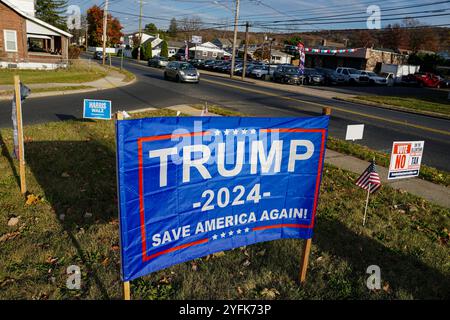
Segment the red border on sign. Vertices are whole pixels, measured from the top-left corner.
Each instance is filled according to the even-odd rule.
[[[142,258],[144,262],[148,261],[161,255],[208,242],[210,238],[205,238],[161,251],[148,256],[147,252],[146,236],[145,225],[144,190],[143,181],[143,160],[142,143],[161,140],[165,140],[173,138],[193,136],[202,136],[211,134],[210,130],[201,132],[180,134],[172,134],[139,138],[137,141],[138,145],[139,186],[140,223],[141,230],[142,248]],[[322,135],[321,146],[318,169],[316,180],[313,209],[310,225],[298,224],[279,224],[266,226],[256,227],[251,230],[255,231],[269,229],[288,227],[291,228],[304,228],[311,229],[314,225],[319,190],[320,184],[325,142],[325,137],[326,129],[292,129],[283,128],[279,129],[260,129],[261,132],[270,132],[274,131],[279,132],[308,132],[321,133]]]

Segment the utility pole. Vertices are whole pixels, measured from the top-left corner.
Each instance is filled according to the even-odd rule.
[[[140,0],[140,5],[139,22],[139,44],[137,54],[137,60],[140,61],[140,55],[142,40],[142,7],[143,3],[142,0]]]
[[[247,20],[246,24],[245,35],[245,42],[244,53],[244,57],[242,73],[242,77],[243,81],[246,75],[247,56],[248,50],[248,41],[249,43],[248,35],[249,27],[249,23]]]
[[[106,53],[106,49],[107,31],[107,22],[108,8],[109,0],[105,0],[105,5],[103,13],[103,45],[102,64],[105,65]]]
[[[239,0],[236,0],[235,23],[234,21],[234,33],[232,51],[232,60],[231,64],[230,77],[232,78],[234,74],[235,61],[236,49],[237,36],[238,28],[239,8]]]

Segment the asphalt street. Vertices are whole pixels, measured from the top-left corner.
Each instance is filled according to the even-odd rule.
[[[199,84],[186,84],[163,80],[163,71],[130,61],[124,61],[124,68],[137,75],[137,81],[127,86],[95,92],[27,99],[23,105],[24,124],[30,124],[78,118],[82,118],[82,104],[84,98],[112,100],[113,110],[133,110],[150,107],[161,108],[179,104],[210,103],[234,109],[250,115],[277,117],[296,116],[313,116],[321,114],[322,107],[327,106],[332,108],[332,116],[330,124],[330,135],[339,138],[345,138],[346,126],[350,124],[365,124],[364,139],[356,142],[386,152],[390,152],[394,141],[425,140],[423,163],[450,172],[450,120],[418,115],[408,113],[313,96],[260,87],[254,84],[203,74]],[[11,127],[11,102],[0,101],[0,128]],[[118,65],[118,59],[113,59],[113,64]]]

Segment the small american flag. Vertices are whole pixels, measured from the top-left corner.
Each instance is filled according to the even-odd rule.
[[[381,183],[380,178],[377,172],[376,173],[376,168],[374,162],[372,162],[368,167],[356,181],[356,185],[366,190],[368,190],[370,185],[370,193],[374,193],[375,192],[381,187]]]

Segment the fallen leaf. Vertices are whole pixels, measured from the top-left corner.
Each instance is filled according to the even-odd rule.
[[[216,258],[219,257],[225,256],[225,252],[221,251],[221,252],[214,253],[213,256],[214,257]]]
[[[194,261],[193,263],[192,261],[191,266],[192,271],[197,271],[198,270],[198,266]]]
[[[13,217],[9,219],[7,225],[11,227],[17,225],[19,221],[19,218],[17,217]]]
[[[31,205],[35,204],[39,202],[39,198],[33,194],[29,194],[28,196],[27,194],[27,199],[25,204],[27,205]]]
[[[243,266],[246,267],[250,266],[251,263],[250,260],[246,259],[248,260],[246,260],[243,262]]]
[[[111,249],[115,251],[119,250],[119,246],[117,245],[113,245],[112,247],[111,245]]]
[[[242,288],[238,286],[236,289],[239,295],[243,295],[244,292]]]
[[[65,178],[69,178],[70,176],[67,172],[63,172],[61,175],[61,177]]]
[[[256,253],[257,256],[264,256],[266,252],[266,250],[264,249]]]
[[[383,290],[387,293],[391,292],[390,291],[390,287],[388,282],[385,282],[387,283],[383,286]]]
[[[19,232],[10,232],[12,233],[7,233],[1,236],[0,238],[0,242],[2,242],[13,239],[19,235],[21,233]]]
[[[107,266],[109,262],[109,258],[108,257],[104,259],[101,263],[102,265],[106,267]]]
[[[274,288],[268,289],[269,288],[264,288],[259,294],[265,298],[270,299],[275,299],[278,294],[279,296],[279,292]]]

